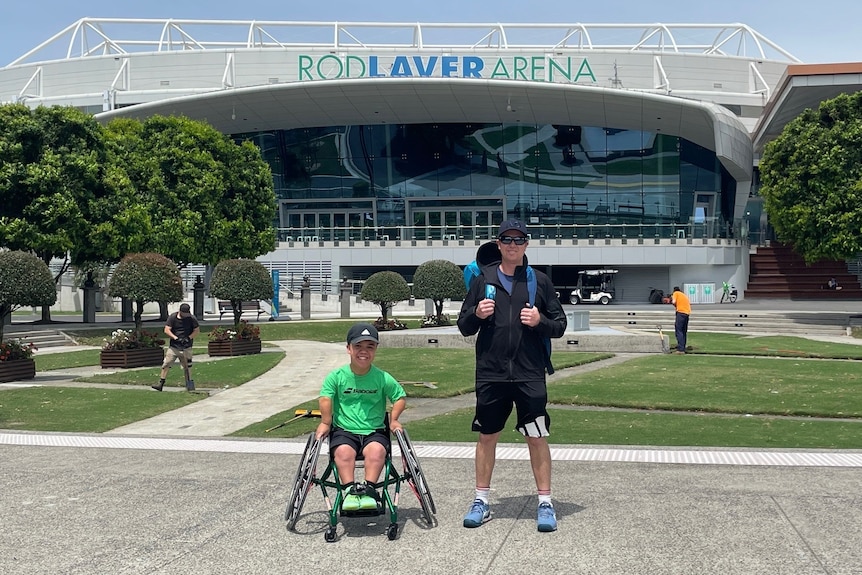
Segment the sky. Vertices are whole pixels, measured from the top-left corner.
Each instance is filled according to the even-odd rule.
[[[45,0],[32,4],[25,2],[5,2],[0,23],[0,66],[4,66],[83,17],[112,18],[154,18],[315,21],[319,22],[348,21],[415,22],[586,23],[744,23],[805,63],[862,61],[862,43],[859,39],[859,24],[862,20],[862,3],[857,0],[679,0],[619,0],[591,2],[572,0],[425,0],[372,0],[368,2],[337,0],[320,1],[298,0],[162,0],[99,2],[56,0]]]

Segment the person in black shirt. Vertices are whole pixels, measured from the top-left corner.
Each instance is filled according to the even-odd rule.
[[[170,315],[164,329],[165,334],[169,337],[170,343],[161,370],[159,383],[150,387],[158,391],[162,391],[168,371],[176,360],[180,360],[181,365],[187,366],[186,379],[186,387],[188,391],[195,391],[194,382],[191,376],[193,339],[200,333],[199,324],[195,317],[191,314],[189,305],[184,303],[180,307],[178,312]]]

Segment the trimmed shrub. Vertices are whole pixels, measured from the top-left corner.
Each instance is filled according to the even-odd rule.
[[[3,330],[7,315],[20,307],[33,306],[53,305],[57,298],[56,286],[49,268],[41,259],[32,254],[21,251],[0,251],[0,342],[3,342]]]
[[[125,256],[115,268],[108,285],[109,296],[126,298],[136,303],[134,315],[135,327],[138,333],[141,329],[141,320],[144,304],[148,302],[174,302],[183,300],[183,289],[181,276],[175,263],[165,256],[155,253],[133,253]]]
[[[217,299],[230,300],[233,311],[235,331],[239,331],[242,312],[241,302],[251,300],[272,300],[274,293],[271,275],[265,266],[256,260],[244,259],[222,260],[215,268],[210,283],[210,294]]]
[[[364,282],[360,295],[362,299],[380,306],[382,323],[385,330],[388,325],[388,311],[398,302],[410,299],[410,290],[405,278],[396,272],[390,271],[382,271],[372,275]]]
[[[464,284],[463,273],[460,267],[447,260],[430,260],[418,266],[414,276],[413,295],[417,298],[426,298],[434,301],[438,320],[435,325],[448,325],[448,320],[445,324],[441,322],[443,315],[442,311],[444,299],[463,300],[467,292]]]

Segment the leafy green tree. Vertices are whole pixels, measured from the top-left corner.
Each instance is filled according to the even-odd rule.
[[[108,292],[110,296],[127,298],[135,303],[134,319],[136,332],[140,334],[142,322],[141,320],[144,304],[148,302],[174,302],[183,300],[183,289],[181,276],[175,263],[165,256],[154,253],[133,253],[125,256],[116,267],[109,281]]]
[[[418,266],[414,275],[413,295],[418,298],[426,298],[434,301],[437,317],[442,318],[444,299],[462,300],[466,295],[466,289],[461,268],[449,260],[430,260]]]
[[[397,302],[409,299],[410,295],[410,290],[405,278],[396,272],[390,271],[382,271],[371,275],[364,283],[360,295],[363,300],[372,302],[380,307],[384,324],[388,318],[388,312]]]
[[[235,331],[239,331],[240,322],[242,311],[241,305],[243,301],[259,299],[270,300],[274,297],[273,283],[268,270],[258,261],[246,259],[232,259],[221,261],[214,269],[210,284],[210,294],[216,298],[230,301],[233,311]]]
[[[72,107],[39,107],[33,110],[23,105],[13,104],[0,106],[0,204],[3,208],[0,218],[0,246],[34,253],[47,264],[55,258],[63,259],[63,264],[57,272],[55,282],[68,269],[78,248],[90,245],[89,233],[94,215],[91,210],[107,193],[104,185],[106,158],[102,127],[93,117]],[[50,321],[50,307],[43,307],[43,321]]]
[[[237,144],[204,122],[178,117],[153,116],[142,123],[126,119],[113,120],[106,126],[110,164],[109,181],[119,193],[114,219],[100,231],[101,236],[111,247],[111,255],[121,254],[129,250],[163,253],[182,267],[190,263],[214,264],[228,258],[254,258],[275,248],[275,231],[276,203],[271,172],[258,149],[250,142]]]
[[[761,189],[769,219],[779,240],[790,245],[809,263],[825,259],[836,260],[852,257],[862,251],[862,91],[852,95],[842,95],[822,103],[818,110],[807,110],[786,125],[780,136],[766,146],[760,165]]]
[[[0,251],[0,342],[3,341],[4,326],[7,320],[7,316],[17,309],[24,306],[52,306],[56,301],[57,296],[55,282],[47,265],[39,258],[25,251]]]

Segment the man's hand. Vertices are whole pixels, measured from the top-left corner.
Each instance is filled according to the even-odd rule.
[[[480,319],[486,319],[494,314],[495,308],[495,300],[486,298],[482,300],[477,304],[475,312],[476,316]]]
[[[540,322],[541,317],[539,311],[533,306],[528,305],[520,310],[520,320],[522,324],[531,327],[536,327]]]
[[[390,423],[390,430],[393,434],[394,433],[399,430],[403,430],[403,426],[399,421],[395,420],[391,420]]]

